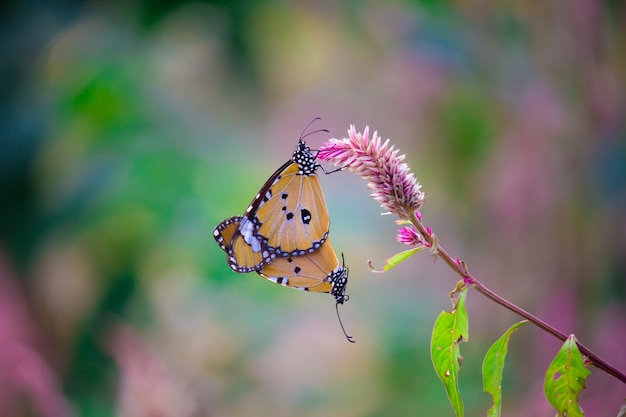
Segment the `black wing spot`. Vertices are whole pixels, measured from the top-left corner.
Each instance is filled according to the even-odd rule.
[[[297,274],[299,274],[301,272],[301,268],[297,266],[294,269],[294,273]]]
[[[290,212],[286,214],[286,216],[287,220],[291,220],[293,217],[294,216],[292,212]]]
[[[301,209],[301,215],[302,221],[304,224],[308,224],[311,222],[312,218],[310,211],[306,209]]]
[[[285,200],[288,198],[288,193],[283,193],[281,196],[282,199]]]

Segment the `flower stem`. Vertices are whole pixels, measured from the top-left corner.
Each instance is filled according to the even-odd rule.
[[[537,326],[560,340],[565,341],[568,336],[544,321],[512,303],[490,290],[470,273],[464,263],[459,262],[452,258],[438,242],[417,217],[413,214],[411,221],[417,230],[436,252],[437,255],[461,277],[466,284],[496,303],[528,320]],[[616,378],[626,384],[626,374],[616,368],[603,359],[581,343],[577,341],[578,347],[582,354],[586,356],[591,364]]]

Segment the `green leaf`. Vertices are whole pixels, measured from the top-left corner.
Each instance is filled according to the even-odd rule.
[[[424,249],[424,246],[414,248],[396,254],[390,258],[386,260],[385,264],[381,270],[376,270],[372,265],[371,261],[368,261],[368,265],[371,271],[377,273],[383,273],[393,268],[403,262],[411,256],[416,253]]]
[[[508,350],[508,344],[511,334],[517,330],[522,325],[529,322],[526,320],[517,323],[512,326],[490,347],[485,356],[482,367],[483,381],[483,391],[492,395],[493,401],[493,406],[487,411],[488,417],[499,417],[501,414],[501,394],[502,375],[505,361]]]
[[[561,348],[547,370],[545,375],[544,392],[549,402],[557,411],[559,416],[567,416],[569,417],[584,416],[584,413],[579,404],[579,397],[580,393],[585,386],[585,381],[590,372],[584,365],[582,356],[576,344],[576,339],[574,335],[570,335]]]
[[[459,343],[463,341],[467,341],[469,337],[469,326],[467,314],[465,308],[466,290],[459,297],[455,309],[451,312],[442,312],[437,319],[434,326],[431,341],[431,358],[436,372],[445,387],[447,395],[457,417],[463,416],[464,408],[458,388],[458,375],[462,362],[462,358],[460,354]]]

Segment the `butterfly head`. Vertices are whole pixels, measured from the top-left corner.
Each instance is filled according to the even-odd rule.
[[[307,136],[321,132],[330,132],[326,129],[320,129],[306,133],[305,133],[312,123],[320,119],[320,117],[316,117],[306,126],[300,135],[297,147],[293,154],[292,159],[299,167],[299,175],[311,175],[315,174],[315,170],[321,166],[315,162],[318,151],[311,151],[304,140]]]

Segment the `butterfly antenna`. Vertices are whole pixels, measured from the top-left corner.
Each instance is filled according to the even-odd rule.
[[[320,120],[321,120],[321,117],[317,116],[319,117],[316,117],[308,123],[302,131],[299,138],[301,141],[305,136],[306,138],[305,133],[306,131],[315,121]]]
[[[321,117],[317,117],[307,124],[307,125],[303,130],[300,135],[299,140],[301,141],[308,136],[309,136],[316,133],[323,132],[329,133],[329,129],[319,129],[305,134],[305,133],[310,126],[316,121],[321,119]]]
[[[352,336],[349,336],[346,331],[344,327],[339,313],[338,308],[339,303],[336,303],[336,309],[338,320],[340,324],[342,330],[345,336],[349,342],[354,343],[355,343],[355,340],[352,339]]]

